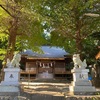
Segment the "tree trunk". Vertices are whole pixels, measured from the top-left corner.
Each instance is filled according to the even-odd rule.
[[[7,51],[7,59],[8,57],[11,61],[12,60],[14,51],[15,49],[16,38],[16,34],[15,34],[11,32],[9,38],[8,46]]]
[[[94,76],[92,75],[93,78],[92,83],[95,87],[100,87],[100,66],[99,66],[95,64],[93,64],[95,65],[91,68],[94,69],[93,71],[92,69],[92,74],[93,72],[94,71]]]
[[[18,26],[17,27],[18,21],[18,20],[19,19],[15,18],[9,22],[11,26],[8,30],[9,31],[8,44],[7,50],[4,61],[6,65],[7,57],[8,58],[11,60],[12,60],[13,56],[13,54],[15,50],[16,39]],[[3,66],[4,68],[5,66],[5,65]]]
[[[76,18],[75,18],[76,23],[75,27],[76,25],[76,34],[75,32],[76,38],[76,47],[77,53],[81,54],[82,53],[83,45],[82,47],[82,42],[81,31],[80,30],[82,26],[81,23],[80,19],[77,19],[77,17],[78,17],[80,16],[76,16],[78,12],[77,9],[75,13]]]
[[[4,78],[4,69],[6,66],[7,59],[8,57],[11,61],[12,60],[15,49],[16,40],[18,25],[17,27],[18,21],[18,20],[19,19],[15,18],[11,21],[10,22],[11,26],[8,31],[9,31],[9,35],[8,44],[7,52],[5,56],[5,59],[4,60],[5,64],[3,66],[2,71],[1,75],[2,73],[2,81]]]
[[[18,24],[17,26],[18,22],[18,20],[19,19],[15,18],[11,21],[10,22],[11,26],[9,30],[9,35],[8,44],[7,55],[7,59],[8,57],[11,61],[12,60],[14,51],[15,51],[16,38],[17,34]]]
[[[78,38],[76,41],[76,45],[77,53],[80,53],[81,55],[82,50],[83,46],[82,48],[82,44],[80,40]]]
[[[83,46],[82,48],[82,42],[80,32],[80,31],[79,29],[76,33],[76,47],[77,53],[80,53],[81,55],[82,50]]]

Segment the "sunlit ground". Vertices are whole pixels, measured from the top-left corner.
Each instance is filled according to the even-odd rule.
[[[46,94],[56,96],[63,96],[65,91],[69,90],[68,89],[69,84],[67,83],[55,83],[49,82],[51,83],[41,82],[21,82],[21,86],[23,90],[24,91],[30,93],[31,93],[35,94],[33,93],[38,94]]]
[[[59,96],[64,96],[64,95],[68,90],[69,92],[69,87],[70,83],[66,82],[63,82],[65,83],[58,81],[60,82],[50,82],[52,81],[48,82],[42,82],[44,81],[40,82],[21,82],[21,87],[23,91],[31,94],[37,94],[44,95]],[[85,95],[78,95],[78,97],[85,97]],[[97,93],[100,93],[100,88],[95,89],[99,92]],[[87,97],[92,97],[92,95],[87,95]],[[100,96],[100,95],[97,95],[97,97]]]

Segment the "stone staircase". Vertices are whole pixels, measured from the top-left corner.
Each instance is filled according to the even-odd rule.
[[[27,81],[25,84],[25,81],[22,85],[21,83],[20,93],[18,94],[10,93],[12,94],[6,93],[2,95],[1,93],[0,97],[0,100],[100,100],[100,92],[98,92],[98,95],[89,95],[91,96],[85,95],[69,95],[65,92],[68,91],[69,82],[67,85],[66,80],[65,81],[57,80],[37,80],[33,82],[30,82],[30,84],[27,84]]]
[[[65,100],[65,98],[63,94],[63,90],[62,92],[63,88],[67,87],[66,86],[65,87],[66,83],[60,83],[58,80],[58,83],[56,79],[53,83],[52,80],[47,81],[49,80],[40,80],[42,81],[39,80],[36,82],[37,81],[31,82],[28,84],[25,83],[25,82],[21,84],[21,90],[20,88],[21,93],[20,91],[20,96],[26,97],[30,100]]]
[[[22,94],[21,92],[21,96],[26,97],[28,98],[26,99],[33,100],[65,100],[65,97],[63,96],[55,96],[44,94],[31,94],[23,92]]]

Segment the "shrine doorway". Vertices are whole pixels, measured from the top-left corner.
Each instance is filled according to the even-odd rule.
[[[54,62],[41,61],[43,62],[38,62],[38,71],[37,78],[40,79],[53,79],[54,77],[53,71],[54,67]]]

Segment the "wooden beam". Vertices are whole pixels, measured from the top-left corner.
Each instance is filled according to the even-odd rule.
[[[35,57],[37,58],[33,57],[27,57],[28,60],[65,60],[65,58],[39,58]]]

